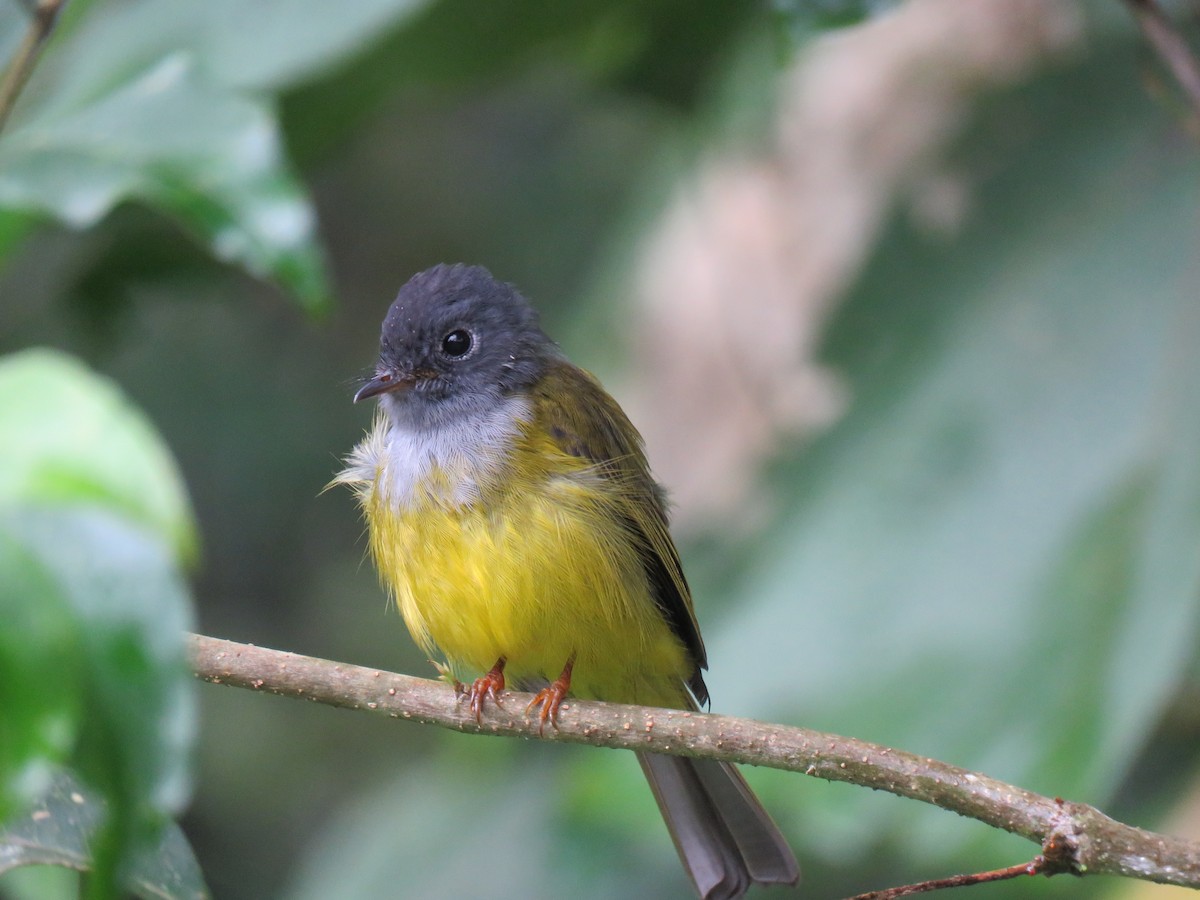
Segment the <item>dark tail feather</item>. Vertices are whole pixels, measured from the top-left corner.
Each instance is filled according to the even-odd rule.
[[[733,900],[742,896],[752,883],[793,885],[799,880],[799,867],[788,845],[741,775],[729,764],[710,760],[641,753],[637,756],[655,796],[679,854],[702,900]]]

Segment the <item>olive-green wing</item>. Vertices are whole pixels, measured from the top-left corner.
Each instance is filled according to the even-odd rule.
[[[648,579],[660,612],[691,655],[695,667],[687,683],[699,704],[708,704],[708,692],[700,670],[707,668],[706,654],[692,605],[691,596],[674,543],[669,534],[664,493],[650,473],[641,438],[627,416],[593,376],[565,361],[554,361],[535,391],[535,416],[555,445],[564,453],[594,463],[601,474],[620,483],[628,529],[638,543]],[[559,398],[573,398],[569,408]]]

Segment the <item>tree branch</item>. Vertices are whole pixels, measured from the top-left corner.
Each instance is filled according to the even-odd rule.
[[[49,37],[66,0],[26,0],[25,4],[31,18],[29,28],[0,83],[0,130],[1,132],[35,66],[41,51]]]
[[[194,635],[190,647],[196,677],[212,683],[231,685],[473,733],[531,738],[709,758],[798,772],[832,781],[852,783],[929,803],[1027,838],[1040,845],[1050,865],[1040,871],[1119,875],[1160,883],[1200,887],[1200,844],[1149,832],[1115,821],[1089,805],[1045,797],[967,770],[891,748],[813,730],[695,712],[576,700],[563,705],[559,728],[539,735],[537,722],[522,715],[530,696],[506,691],[502,710],[490,705],[479,724],[466,707],[457,703],[453,687],[445,683]]]

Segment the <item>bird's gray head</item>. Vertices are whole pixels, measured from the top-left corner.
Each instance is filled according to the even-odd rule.
[[[535,310],[512,286],[498,281],[483,266],[439,265],[413,276],[400,290],[383,321],[379,358],[374,376],[356,392],[355,402],[377,395],[393,420],[432,424],[493,409],[503,399],[534,384],[558,350],[540,329]]]

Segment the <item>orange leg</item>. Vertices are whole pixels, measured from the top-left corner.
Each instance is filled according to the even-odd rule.
[[[485,705],[485,699],[489,698],[499,707],[503,708],[499,696],[499,692],[504,691],[506,682],[503,673],[507,659],[501,656],[494,666],[483,676],[475,680],[467,692],[469,699],[469,705],[476,718],[477,722],[481,722],[482,713]]]
[[[537,693],[525,711],[527,716],[536,707],[540,707],[538,714],[539,722],[539,733],[543,732],[545,724],[548,720],[556,730],[558,726],[558,716],[560,707],[568,694],[575,658],[573,654],[568,660],[559,677]]]

